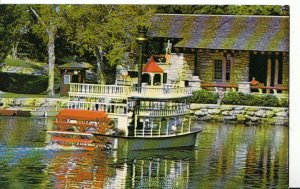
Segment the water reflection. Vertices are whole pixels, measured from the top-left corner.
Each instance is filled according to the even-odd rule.
[[[73,151],[68,153],[60,152],[56,153],[55,157],[50,160],[48,168],[49,174],[53,176],[52,180],[54,188],[104,188],[105,180],[111,176],[107,169],[106,162],[107,157],[105,153],[97,153],[97,157],[96,154],[90,152],[78,151]]]
[[[116,175],[111,179],[115,182],[120,179],[123,174],[123,179],[126,184],[126,188],[155,188],[159,186],[161,188],[185,188],[188,184],[189,180],[190,168],[190,162],[195,161],[195,151],[191,149],[186,150],[182,149],[171,149],[167,150],[152,150],[131,152],[125,156],[118,154],[118,159],[116,163],[119,167],[116,173],[121,173]],[[108,188],[112,187],[108,184]]]
[[[52,147],[46,146],[47,136],[44,130],[51,127],[51,119],[4,117],[0,117],[0,188],[288,188],[288,128],[281,126],[254,126],[214,124],[204,123],[205,129],[200,135],[197,146],[192,149],[180,149],[137,151],[123,154],[112,151],[85,151]]]

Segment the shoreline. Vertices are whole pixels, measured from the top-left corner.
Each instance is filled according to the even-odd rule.
[[[243,123],[247,125],[269,124],[272,125],[289,125],[289,108],[285,107],[272,107],[254,106],[232,105],[203,104],[198,104],[192,103],[190,108],[193,115],[196,120],[203,121],[225,122],[238,123]],[[4,116],[3,115],[3,111],[11,111],[12,115],[18,116],[49,117],[55,116],[60,109],[66,108],[69,100],[68,98],[24,98],[2,97],[0,100],[0,115]]]

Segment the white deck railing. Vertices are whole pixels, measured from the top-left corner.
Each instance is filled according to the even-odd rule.
[[[161,98],[170,98],[175,97],[173,98],[179,97],[190,96],[192,95],[192,91],[190,87],[165,87],[161,88],[147,87],[134,87],[132,90],[131,96],[138,97],[142,97]]]
[[[75,83],[71,83],[70,86],[70,93],[77,93],[95,95],[110,95],[127,96],[130,92],[130,87],[128,86],[109,85],[90,84]]]
[[[160,98],[171,98],[191,96],[192,95],[192,91],[190,87],[180,87],[168,84],[166,84],[162,87],[147,87],[149,86],[141,87],[120,86],[116,85],[107,85],[89,84],[75,83],[71,83],[70,85],[70,89],[69,93],[70,95],[85,96],[120,96],[124,97],[128,96],[137,97]]]
[[[68,105],[68,108],[72,109],[91,110],[105,111],[106,112],[109,114],[123,115],[127,114],[127,104],[108,103],[92,102],[73,101],[70,101]]]
[[[189,113],[189,105],[185,104],[179,104],[175,106],[161,106],[163,107],[158,106],[154,108],[155,107],[143,106],[137,107],[137,113],[139,116],[150,117],[156,117],[169,116],[184,115]]]

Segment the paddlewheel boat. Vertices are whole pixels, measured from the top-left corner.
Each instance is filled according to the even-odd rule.
[[[152,56],[149,61],[142,67],[142,86],[138,87],[134,80],[128,85],[107,85],[72,83],[70,84],[69,101],[68,109],[62,110],[57,116],[57,121],[55,123],[58,129],[48,132],[53,135],[52,140],[86,145],[95,147],[102,146],[108,146],[113,149],[139,150],[194,146],[196,141],[197,135],[203,130],[194,126],[190,111],[190,99],[192,95],[191,87],[187,86],[183,80],[176,83],[164,83],[164,72],[162,68],[158,66]]]

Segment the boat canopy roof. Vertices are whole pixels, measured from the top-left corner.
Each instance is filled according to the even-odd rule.
[[[158,73],[163,73],[164,71],[155,61],[153,56],[151,56],[147,63],[143,66],[142,72]]]

